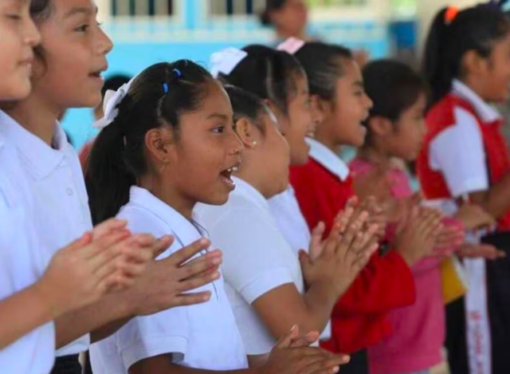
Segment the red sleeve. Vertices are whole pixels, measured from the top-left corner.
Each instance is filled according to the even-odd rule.
[[[374,255],[367,266],[362,270],[345,295],[339,301],[332,312],[332,316],[344,316],[385,312],[395,308],[404,307],[414,303],[416,296],[413,276],[411,270],[400,255],[396,251],[392,250],[385,256]]]

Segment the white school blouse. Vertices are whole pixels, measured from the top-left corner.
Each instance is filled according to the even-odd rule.
[[[300,250],[304,250],[308,253],[311,240],[311,233],[297,201],[293,187],[289,185],[286,191],[268,200],[268,203],[272,214],[282,234],[296,254],[297,257]],[[320,337],[321,340],[327,340],[331,338],[331,324],[329,321]]]
[[[0,300],[7,298],[33,284],[40,278],[43,261],[43,257],[31,224],[23,204],[23,190],[26,189],[26,184],[16,176],[21,166],[17,157],[15,150],[6,140],[4,136],[0,133],[0,282]],[[53,321],[35,329],[0,351],[0,372],[12,374],[46,374],[50,372],[55,359],[55,333]],[[0,317],[0,324],[6,324],[10,322]]]
[[[259,297],[276,288],[285,284],[294,284],[300,294],[304,292],[303,276],[297,256],[280,232],[271,212],[266,199],[253,187],[239,178],[233,178],[237,187],[230,195],[228,202],[222,206],[214,206],[199,204],[196,209],[209,233],[213,244],[223,251],[223,272],[226,283],[226,288],[248,355],[268,354],[275,344],[275,340],[270,333],[251,305]]]
[[[478,127],[478,121],[474,116],[463,108],[457,107],[454,111],[456,123],[443,131],[432,140],[430,147],[429,164],[433,170],[440,171],[444,176],[449,189],[454,197],[460,197],[469,193],[487,190],[489,186],[485,152],[481,133]],[[452,92],[472,105],[482,120],[489,126],[496,121],[501,118],[501,114],[493,107],[484,101],[466,85],[458,80],[454,80],[452,87]]]
[[[12,147],[20,166],[12,175],[13,183],[24,187],[20,191],[20,201],[28,218],[33,226],[33,233],[37,238],[38,249],[42,254],[42,259],[38,265],[38,271],[42,274],[53,256],[57,251],[70,243],[92,228],[91,218],[88,204],[88,200],[82,171],[77,154],[68,142],[63,130],[58,124],[53,141],[55,147],[51,147],[17,123],[5,113],[0,110],[0,133]],[[60,356],[74,354],[87,350],[89,345],[89,336],[88,334],[56,352]]]
[[[308,253],[311,239],[311,234],[305,219],[302,213],[295,195],[294,189],[289,185],[286,191],[277,195],[270,199],[268,201],[271,212],[282,234],[286,239],[294,251],[298,254],[300,250],[304,250]]]
[[[197,305],[173,308],[148,316],[136,317],[109,338],[92,345],[91,350],[92,367],[95,374],[126,374],[131,366],[141,360],[167,353],[174,363],[193,368],[213,370],[231,370],[247,368],[246,353],[227,297],[224,290],[223,278],[211,283],[194,291],[196,292],[209,290],[212,295],[210,301]],[[127,220],[129,229],[135,233],[149,233],[157,237],[170,234],[175,236],[174,244],[161,256],[165,257],[203,237],[198,224],[194,225],[179,213],[143,188],[131,187],[129,203],[122,208],[117,217]]]

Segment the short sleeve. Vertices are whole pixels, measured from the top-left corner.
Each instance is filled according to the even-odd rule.
[[[148,316],[142,316],[134,318],[119,330],[115,335],[116,343],[125,368],[129,368],[136,363],[142,360],[164,354],[172,355],[174,362],[179,362],[184,359],[188,348],[189,329],[187,308],[173,308]],[[147,211],[131,207],[122,211],[117,217],[128,220],[128,228],[134,233],[149,233],[157,237],[173,233],[164,223]],[[159,259],[167,257],[182,247],[176,242],[161,255]]]
[[[455,112],[456,124],[444,130],[431,142],[429,163],[432,169],[439,171],[443,174],[451,194],[455,197],[474,192],[487,190],[489,186],[485,154],[482,136],[476,119],[472,114],[461,108],[456,108]]]
[[[137,317],[132,320],[115,334],[116,344],[125,367],[129,368],[136,363],[140,361],[148,358],[166,354],[172,355],[174,362],[180,362],[186,354],[188,346],[188,339],[189,329],[186,308],[173,308],[149,316]]]
[[[240,294],[250,305],[261,296],[275,288],[285,284],[294,283],[291,271],[283,259],[278,253],[282,252],[276,248],[283,247],[292,254],[292,250],[278,230],[274,221],[270,221],[267,216],[251,209],[240,209],[232,209],[215,222],[214,227],[209,227],[213,245],[219,248],[224,252],[223,261],[223,272],[226,282]]]

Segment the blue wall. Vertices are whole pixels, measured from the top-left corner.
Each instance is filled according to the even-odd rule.
[[[242,21],[211,20],[204,17],[203,10],[196,2],[187,0],[184,16],[175,22],[151,22],[135,20],[128,22],[107,22],[105,30],[114,41],[115,46],[108,58],[110,67],[106,74],[125,73],[133,75],[150,65],[157,62],[188,58],[207,66],[210,54],[228,46],[240,47],[252,43],[271,43],[271,33],[261,28],[253,18]],[[338,23],[326,22],[314,25],[312,34],[322,36],[328,41],[344,44],[349,47],[366,50],[375,58],[387,55],[390,48],[390,33],[385,25],[380,25],[375,22],[360,22],[352,21],[348,23]],[[91,125],[93,121],[91,109],[74,109],[67,112],[63,122],[64,128],[68,131],[75,146],[79,148],[88,140],[94,137],[96,132]]]

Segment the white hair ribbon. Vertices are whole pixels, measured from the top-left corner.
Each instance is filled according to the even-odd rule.
[[[230,47],[220,51],[212,54],[211,59],[211,73],[216,79],[220,73],[227,75],[231,73],[240,62],[248,55],[245,51],[235,48]]]
[[[305,41],[298,38],[292,37],[290,37],[283,42],[277,46],[277,50],[284,51],[292,55],[293,55],[301,49],[306,43]]]
[[[135,80],[136,76],[127,83],[121,86],[117,91],[109,90],[106,91],[103,103],[104,116],[93,124],[94,127],[98,129],[102,129],[108,126],[115,120],[119,113],[118,106],[122,101],[125,97],[129,91],[132,83]]]

